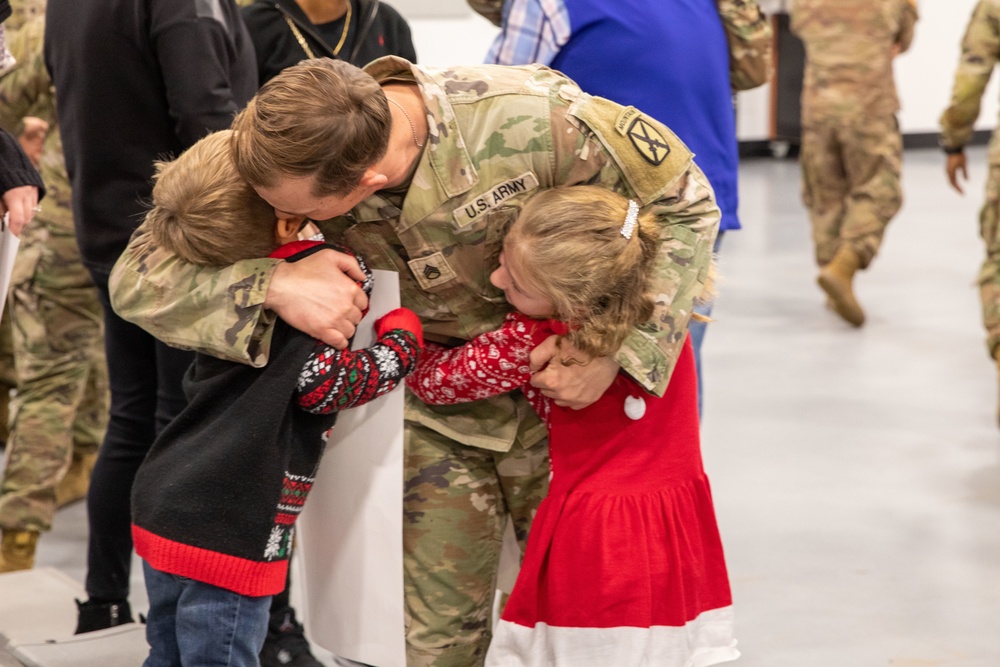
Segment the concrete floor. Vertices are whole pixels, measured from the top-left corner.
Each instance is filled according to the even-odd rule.
[[[797,163],[770,159],[744,162],[741,174],[743,230],[726,236],[721,258],[721,292],[705,344],[704,456],[712,482],[733,584],[742,667],[1000,667],[1000,433],[997,426],[997,373],[985,351],[975,279],[983,253],[976,223],[985,173],[985,150],[975,148],[968,153],[973,177],[963,198],[945,186],[942,155],[936,150],[907,152],[904,170],[905,206],[890,228],[880,258],[855,284],[869,319],[863,330],[853,330],[826,309],[815,279],[808,225],[800,200]],[[82,583],[84,574],[85,520],[83,504],[61,511],[52,533],[43,537],[38,564],[54,566]],[[146,598],[137,568],[132,599],[134,610],[144,611]]]

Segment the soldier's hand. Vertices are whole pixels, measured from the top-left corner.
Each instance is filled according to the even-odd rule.
[[[949,182],[953,188],[961,194],[965,194],[958,177],[960,173],[963,180],[968,180],[967,165],[966,157],[963,151],[962,152],[947,155],[946,170]]]
[[[18,139],[21,146],[25,153],[36,168],[39,166],[44,143],[49,129],[49,123],[42,119],[30,116],[27,116],[22,119],[22,129]]]
[[[337,349],[345,349],[368,304],[368,298],[357,282],[365,281],[365,275],[354,258],[330,249],[325,249],[296,262],[281,262],[275,270],[264,304],[266,308],[273,310],[287,323]]]
[[[531,384],[541,390],[542,394],[554,400],[557,405],[574,409],[581,409],[597,401],[612,384],[620,368],[619,364],[611,357],[589,358],[563,339],[560,346],[558,336],[551,336],[535,348],[530,354],[530,367],[533,372]],[[564,363],[569,360],[575,360],[583,363]]]

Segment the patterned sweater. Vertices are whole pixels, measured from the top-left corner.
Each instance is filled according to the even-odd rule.
[[[158,570],[196,580],[249,596],[273,595],[284,589],[294,525],[313,483],[328,432],[340,409],[361,405],[391,390],[413,369],[422,341],[419,319],[410,311],[399,308],[377,322],[378,343],[362,351],[336,351],[279,321],[272,338],[270,363],[261,369],[198,354],[183,381],[189,404],[160,434],[137,473],[132,492],[133,537],[137,554]],[[277,255],[295,261],[324,248],[322,243],[288,243]]]
[[[547,426],[551,426],[551,401],[530,384],[529,356],[532,349],[551,335],[565,332],[562,323],[534,319],[517,312],[511,312],[498,330],[485,333],[458,347],[450,348],[428,343],[414,373],[406,379],[408,389],[427,404],[442,405],[469,402],[520,389]]]

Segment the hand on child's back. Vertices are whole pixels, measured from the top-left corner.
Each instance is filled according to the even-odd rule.
[[[611,357],[601,357],[590,359],[565,339],[559,342],[559,336],[551,336],[534,348],[530,356],[530,366],[533,372],[530,383],[560,406],[575,409],[582,409],[597,401],[612,384],[621,366]],[[572,359],[579,363],[564,363]]]

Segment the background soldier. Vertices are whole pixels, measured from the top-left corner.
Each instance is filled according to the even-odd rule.
[[[107,423],[108,403],[107,375],[102,336],[102,311],[89,272],[84,268],[75,239],[69,188],[55,114],[52,86],[43,61],[44,0],[14,2],[14,20],[23,15],[27,22],[11,36],[10,46],[19,64],[0,80],[0,124],[22,138],[33,133],[40,141],[40,171],[49,191],[44,207],[22,233],[8,305],[13,327],[13,343],[20,386],[13,403],[13,421],[0,494],[0,526],[3,530],[0,571],[31,568],[39,533],[50,529],[55,508],[86,496],[91,469]],[[39,151],[28,150],[34,160]]]
[[[711,189],[686,148],[664,126],[637,110],[589,96],[558,72],[536,67],[458,67],[431,70],[390,56],[369,64],[363,72],[341,61],[309,61],[287,69],[267,84],[233,125],[238,134],[236,158],[244,176],[282,214],[305,214],[317,221],[326,238],[352,244],[373,268],[398,271],[402,303],[420,314],[427,340],[450,345],[496,328],[509,310],[502,293],[488,282],[508,226],[532,192],[560,185],[593,182],[623,193],[657,212],[662,240],[653,289],[659,305],[656,318],[633,332],[616,357],[568,367],[554,362],[536,376],[546,393],[573,406],[595,401],[622,368],[650,391],[662,395],[685,337],[693,300],[703,289],[719,218]],[[502,535],[509,517],[522,544],[538,503],[548,489],[546,429],[518,391],[491,399],[455,406],[427,406],[407,394],[404,497],[404,558],[409,666],[481,666],[491,635],[491,613]],[[271,307],[287,322],[330,343],[343,345],[361,316],[357,287],[331,251],[276,268],[274,260],[244,261],[220,271],[184,265],[149,240],[141,227],[115,267],[111,282],[116,310],[167,342],[195,346],[213,355],[259,365],[266,363]],[[560,382],[562,373],[596,373],[582,380]],[[369,142],[365,157],[339,148],[362,146],[359,136]],[[252,176],[254,164],[264,166],[265,185]],[[279,151],[285,143],[310,150]],[[317,183],[321,174],[344,180]],[[560,391],[570,384],[581,394]]]
[[[795,0],[790,27],[804,42],[807,57],[802,98],[802,142],[800,158],[803,176],[803,199],[811,217],[816,260],[821,268],[817,279],[835,311],[853,326],[861,327],[866,315],[852,292],[855,271],[867,268],[879,250],[886,226],[902,205],[900,175],[902,156],[902,140],[895,114],[900,107],[892,72],[893,58],[910,47],[917,18],[915,0]]]
[[[962,42],[960,62],[956,72],[951,102],[939,120],[942,128],[941,144],[947,156],[946,171],[950,184],[960,193],[965,194],[958,178],[968,179],[964,147],[972,135],[974,124],[979,114],[981,99],[995,65],[1000,57],[1000,0],[981,0],[974,10]],[[1000,371],[1000,133],[994,131],[988,154],[989,169],[985,202],[980,215],[980,232],[986,246],[986,256],[978,277],[984,324],[987,331],[988,350]]]

